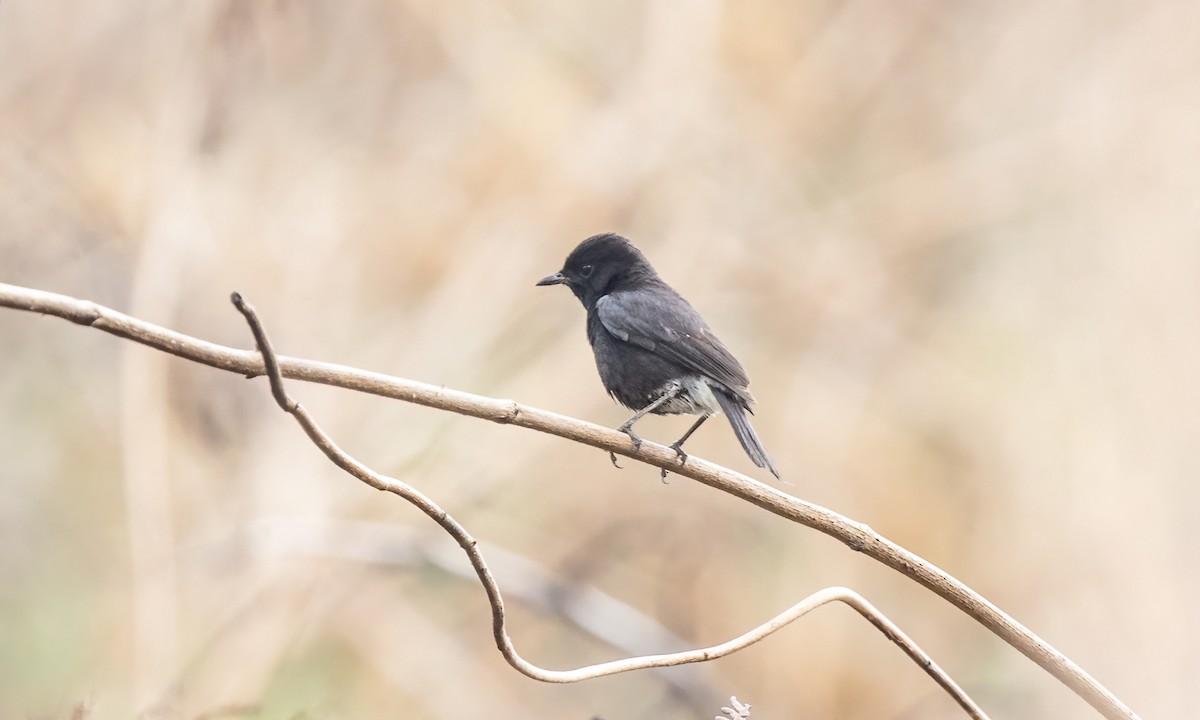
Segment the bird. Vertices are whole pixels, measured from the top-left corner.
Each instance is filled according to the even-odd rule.
[[[614,232],[589,236],[570,252],[561,270],[539,279],[537,286],[566,285],[585,307],[587,335],[603,386],[614,399],[636,413],[616,429],[626,434],[638,451],[643,440],[632,429],[646,414],[693,414],[700,418],[671,446],[682,466],[688,460],[682,446],[710,416],[721,412],[727,417],[739,442],[753,463],[780,478],[777,470],[749,420],[754,401],[745,369],[708,326],[699,313],[659,276],[646,257],[630,240]],[[616,465],[616,455],[610,452],[611,461]]]

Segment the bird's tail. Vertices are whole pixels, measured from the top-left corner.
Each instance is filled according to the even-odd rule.
[[[738,439],[745,451],[756,466],[768,469],[778,480],[780,476],[766,450],[759,439],[746,414],[746,406],[738,399],[721,389],[714,388],[714,394],[723,412],[729,420]]]

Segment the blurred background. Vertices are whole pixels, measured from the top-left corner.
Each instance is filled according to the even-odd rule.
[[[0,19],[0,280],[84,298],[207,340],[249,348],[252,340],[227,298],[236,288],[258,305],[278,350],[522,402],[615,427],[628,415],[603,393],[584,335],[583,310],[564,288],[534,288],[584,236],[611,229],[631,236],[743,361],[760,402],[755,422],[791,493],[854,517],[955,574],[1067,654],[1148,719],[1188,716],[1200,667],[1200,618],[1196,611],[1200,449],[1200,5],[1189,2],[619,2],[590,5],[519,1],[76,3],[6,1]],[[47,718],[706,718],[734,693],[764,718],[956,718],[960,711],[892,645],[846,608],[826,608],[749,650],[703,667],[636,673],[569,686],[542,685],[511,671],[494,648],[485,598],[460,552],[424,515],[339,473],[271,402],[266,386],[56,320],[0,310],[0,718]],[[725,641],[831,583],[858,589],[918,641],[996,718],[1096,717],[1089,707],[1033,664],[927,590],[822,536],[685,480],[631,462],[615,471],[604,453],[535,433],[329,388],[290,387],[350,453],[430,494],[481,540],[509,597],[514,642],[530,660],[556,669]],[[762,479],[720,421],[690,440],[691,452]],[[691,422],[680,417],[647,420],[643,435],[670,442]]]

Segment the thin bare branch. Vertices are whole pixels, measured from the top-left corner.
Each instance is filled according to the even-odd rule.
[[[359,391],[543,432],[620,454],[708,485],[783,517],[817,530],[919,582],[959,608],[1060,680],[1106,717],[1115,720],[1138,717],[1111,692],[1058,650],[947,572],[873,531],[870,527],[815,504],[809,503],[734,471],[693,456],[681,467],[673,450],[646,440],[637,451],[625,434],[584,421],[519,404],[340,365],[279,356],[281,376]],[[57,316],[203,364],[249,376],[264,374],[262,358],[255,352],[225,347],[142,321],[95,303],[53,293],[0,283],[0,306]]]
[[[510,665],[531,678],[551,683],[569,683],[647,668],[675,666],[718,659],[754,644],[820,606],[836,600],[850,605],[898,646],[928,674],[975,720],[987,720],[987,716],[937,664],[890,620],[854,591],[840,587],[828,588],[813,594],[765,623],[725,643],[701,649],[617,660],[566,671],[545,670],[522,658],[516,650],[507,632],[502,594],[475,540],[457,520],[414,487],[397,479],[379,474],[338,447],[301,404],[287,394],[279,364],[264,327],[255,310],[240,294],[234,293],[230,299],[247,321],[263,359],[272,394],[278,405],[294,417],[309,437],[334,464],[372,487],[393,493],[414,504],[450,534],[464,550],[486,591],[493,616],[493,634],[497,646]]]

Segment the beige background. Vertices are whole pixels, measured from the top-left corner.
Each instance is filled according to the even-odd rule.
[[[1200,497],[1200,5],[1190,2],[616,2],[18,2],[0,3],[0,280],[88,298],[202,338],[248,347],[250,338],[226,297],[237,288],[259,306],[282,352],[393,373],[617,425],[627,415],[603,394],[583,334],[583,311],[563,288],[533,288],[587,234],[614,229],[632,237],[746,364],[760,402],[756,423],[793,493],[857,518],[957,575],[1072,657],[1147,718],[1187,718],[1200,672],[1200,624],[1195,603]],[[183,362],[64,322],[3,310],[0,320],[0,716],[7,718],[401,718],[703,718],[735,693],[764,718],[960,718],[929,680],[847,609],[828,609],[750,650],[702,669],[641,673],[565,687],[537,684],[509,670],[493,647],[481,589],[457,575],[467,564],[424,516],[339,474],[271,404],[265,385]],[[604,592],[693,645],[723,641],[827,584],[847,584],[869,597],[931,652],[997,718],[1094,717],[1088,706],[930,592],[824,538],[679,478],[664,486],[650,467],[610,468],[605,454],[532,433],[321,387],[292,387],[351,453],[435,496],[495,552],[518,646],[530,659],[555,668],[682,647],[617,621],[586,628],[551,610],[556,581]],[[724,423],[712,422],[690,442],[691,451],[743,471],[754,470]],[[645,435],[669,442],[687,425],[679,418],[648,420]]]

